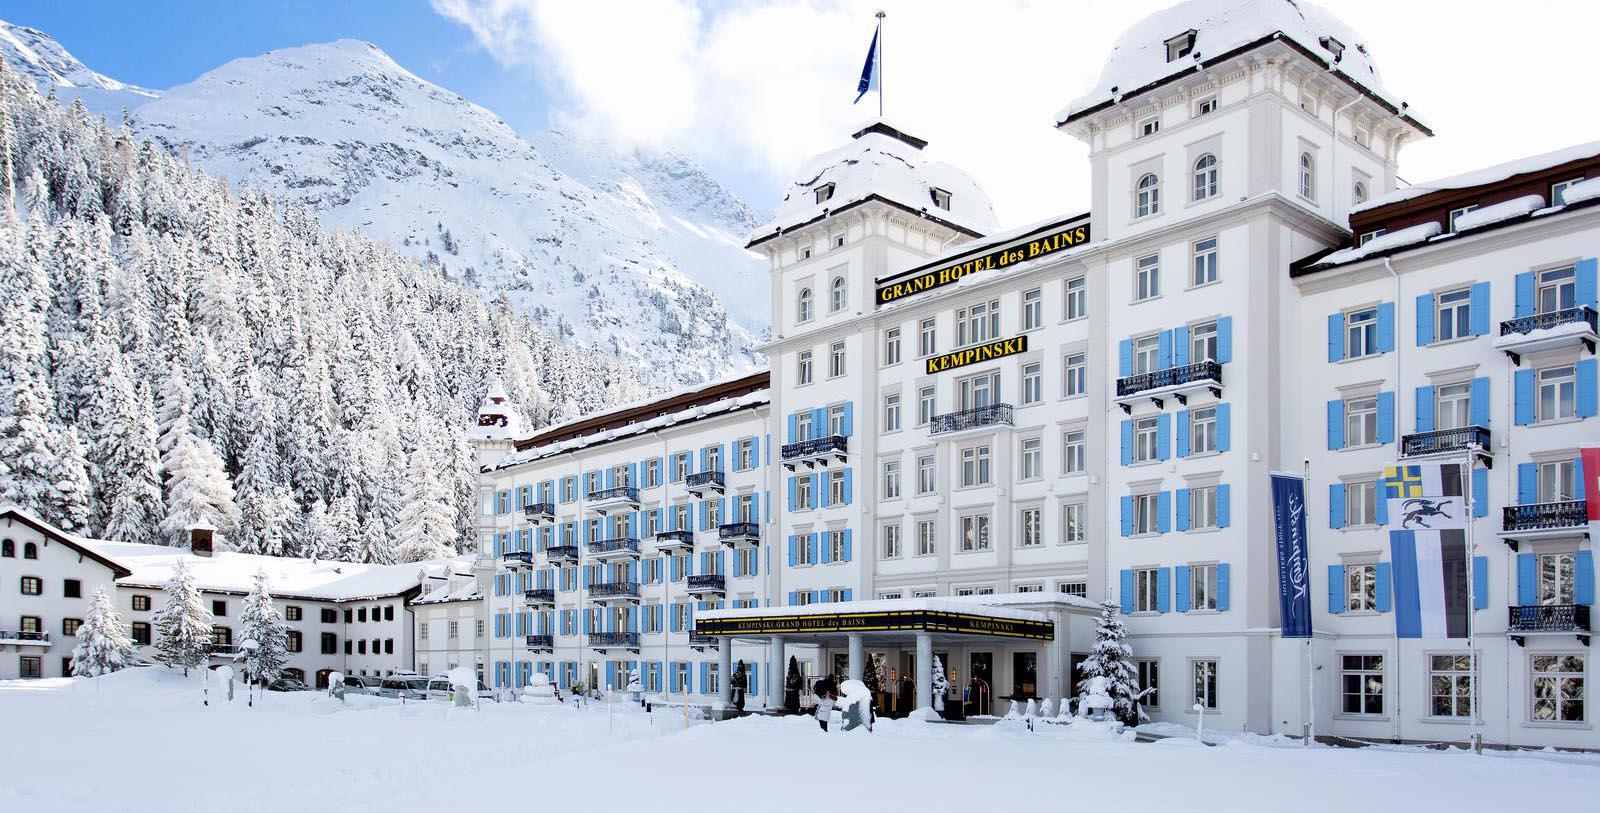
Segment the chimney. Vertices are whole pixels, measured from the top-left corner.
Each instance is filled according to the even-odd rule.
[[[188,529],[191,551],[195,556],[211,557],[214,549],[213,540],[215,529],[208,524],[197,523]]]

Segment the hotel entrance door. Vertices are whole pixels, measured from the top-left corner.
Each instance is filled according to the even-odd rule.
[[[969,680],[963,691],[967,701],[967,716],[990,714],[993,656],[992,652],[972,652],[969,659]]]

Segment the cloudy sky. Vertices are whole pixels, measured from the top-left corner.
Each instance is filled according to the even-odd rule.
[[[524,133],[552,125],[586,128],[611,137],[671,147],[693,154],[759,209],[770,209],[801,160],[839,144],[854,125],[877,113],[872,96],[852,106],[855,85],[878,8],[885,10],[885,96],[887,118],[930,141],[929,152],[972,173],[988,189],[1003,224],[1019,224],[1087,206],[1087,151],[1051,126],[1053,114],[1092,84],[1113,41],[1123,29],[1171,0],[986,0],[982,2],[802,0],[709,3],[686,0],[418,0],[225,4],[180,0],[145,5],[99,0],[65,4],[0,0],[0,18],[41,28],[57,37],[91,67],[125,81],[161,88],[189,80],[228,59],[276,48],[348,37],[372,40],[417,74],[485,105]],[[1389,88],[1439,135],[1402,153],[1402,177],[1421,180],[1600,137],[1600,106],[1590,100],[1585,78],[1593,74],[1592,34],[1600,25],[1600,3],[1527,0],[1516,5],[1412,0],[1325,0],[1321,3],[1361,33]]]

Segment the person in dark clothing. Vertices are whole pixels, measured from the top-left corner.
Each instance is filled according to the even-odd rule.
[[[899,685],[899,696],[897,700],[897,712],[899,716],[907,716],[915,707],[916,698],[915,683],[907,676],[902,676]]]

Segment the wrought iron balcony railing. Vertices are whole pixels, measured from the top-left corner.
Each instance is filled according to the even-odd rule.
[[[548,560],[552,562],[565,561],[576,561],[579,557],[579,550],[577,546],[573,545],[561,545],[548,547],[545,552]]]
[[[654,537],[658,546],[673,547],[692,547],[694,542],[694,532],[690,530],[679,529],[661,531],[657,532]]]
[[[971,429],[1002,425],[1013,426],[1013,407],[1009,404],[1001,403],[935,416],[930,421],[930,434],[935,435]]]
[[[587,494],[587,500],[591,502],[602,502],[617,501],[638,502],[639,498],[638,488],[631,486],[618,486],[610,488],[597,490]]]
[[[1513,505],[1503,507],[1503,531],[1520,531],[1556,530],[1583,527],[1587,522],[1585,501],[1563,501]]]
[[[837,434],[784,444],[781,448],[781,457],[785,461],[835,453],[846,453],[848,449],[848,438]]]
[[[721,574],[692,574],[687,577],[687,590],[690,594],[705,593],[720,593],[726,591],[726,577]]]
[[[49,645],[50,637],[49,632],[37,631],[5,630],[0,630],[0,643],[14,643],[19,642]]]
[[[1491,450],[1489,429],[1478,426],[1469,426],[1410,434],[1402,436],[1401,456],[1406,457],[1425,456],[1472,450]]]
[[[537,651],[544,650],[552,650],[554,643],[554,636],[549,634],[531,634],[526,636],[526,649]]]
[[[688,474],[685,479],[685,487],[687,491],[696,492],[707,489],[715,489],[722,490],[725,486],[725,473],[719,469]]]
[[[588,634],[589,647],[594,648],[617,648],[621,647],[638,648],[640,639],[640,634],[633,632],[598,632]]]
[[[501,558],[504,563],[508,565],[532,565],[532,553],[529,551],[512,551],[508,550],[501,553]]]
[[[594,540],[588,542],[587,547],[590,554],[600,556],[616,554],[625,555],[638,555],[640,551],[639,539],[625,537],[612,539]]]
[[[693,647],[699,648],[712,647],[717,647],[720,639],[715,636],[690,633],[689,638],[689,644]]]
[[[640,595],[640,584],[634,580],[625,582],[605,582],[592,584],[588,589],[589,597],[596,600],[617,599],[638,599]]]
[[[1589,633],[1591,606],[1572,604],[1554,604],[1550,605],[1534,605],[1510,606],[1508,628],[1511,633],[1564,632]]]
[[[1117,396],[1122,397],[1169,387],[1190,384],[1209,384],[1220,385],[1222,377],[1222,363],[1207,359],[1203,361],[1122,377],[1117,380]]]
[[[752,522],[734,522],[720,525],[718,529],[720,539],[730,541],[751,540],[758,539],[760,534],[759,524]]]
[[[1535,330],[1551,328],[1570,323],[1586,323],[1591,332],[1600,332],[1597,326],[1597,315],[1594,309],[1588,306],[1580,306],[1513,318],[1500,323],[1500,336],[1525,335]]]
[[[532,588],[524,591],[524,596],[525,602],[531,605],[550,605],[555,603],[555,592],[554,588]]]
[[[552,518],[555,512],[555,508],[552,502],[538,502],[523,506],[524,515],[530,519],[536,519],[540,518],[547,519]]]

